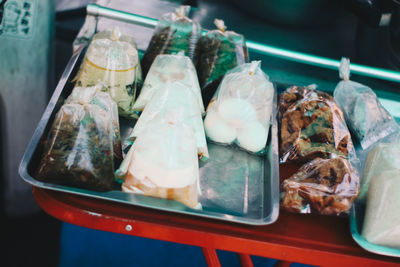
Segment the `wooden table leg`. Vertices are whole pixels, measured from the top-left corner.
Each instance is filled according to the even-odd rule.
[[[221,267],[221,266],[216,250],[212,248],[208,248],[202,247],[202,251],[206,261],[208,267]]]
[[[252,261],[251,256],[249,254],[237,253],[239,258],[240,263],[242,267],[254,267],[254,265]]]

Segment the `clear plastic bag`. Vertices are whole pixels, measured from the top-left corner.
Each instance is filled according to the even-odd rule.
[[[74,80],[77,87],[87,87],[94,86],[100,82],[105,86],[101,89],[109,94],[118,105],[119,115],[130,118],[136,118],[137,116],[133,109],[136,96],[136,92],[141,85],[142,81],[142,76],[138,53],[134,40],[130,37],[120,32],[117,27],[112,31],[106,31],[95,34],[90,43],[81,66],[77,75]]]
[[[201,112],[196,95],[185,85],[178,82],[174,83],[166,83],[164,89],[156,91],[140,116],[127,140],[128,141],[128,145],[133,143],[136,137],[140,136],[142,132],[146,131],[147,125],[152,121],[163,121],[168,114],[177,110],[181,113],[183,122],[194,130],[195,140],[198,151],[199,157],[204,160],[209,157]]]
[[[66,99],[65,104],[70,104],[72,103],[84,105],[84,104],[89,103],[100,107],[109,114],[110,114],[112,119],[113,135],[113,146],[114,164],[119,165],[122,160],[122,151],[119,122],[118,109],[117,105],[113,99],[107,93],[101,92],[102,85],[101,84],[91,87],[75,87],[69,97]]]
[[[376,95],[371,88],[356,82],[349,80],[350,72],[350,62],[348,58],[343,58],[339,67],[340,76],[343,80],[339,82],[334,91],[334,97],[336,102],[343,112],[347,123],[351,131],[356,137],[360,143],[363,149],[366,149],[379,140],[393,133],[399,129],[398,125],[394,119],[382,105]]]
[[[264,152],[268,136],[274,96],[275,90],[267,75],[260,68],[260,61],[253,61],[253,62],[240,65],[229,71],[224,77],[214,97],[207,108],[207,114],[204,123],[207,137],[215,142],[223,144],[235,144],[248,151],[254,153],[260,153]]]
[[[306,162],[318,157],[323,158],[328,158],[332,155],[348,157],[355,155],[350,133],[346,125],[342,112],[334,101],[333,97],[324,92],[315,90],[313,86],[304,87],[292,86],[280,95],[279,106],[280,140],[280,159],[281,163],[294,162]]]
[[[147,75],[139,96],[134,106],[134,110],[142,112],[148,102],[149,102],[156,91],[165,89],[166,83],[178,82],[186,86],[188,90],[192,90],[198,100],[198,104],[200,108],[200,112],[204,114],[204,107],[198,80],[196,70],[190,58],[181,54],[176,55],[160,55],[156,57]]]
[[[216,90],[220,81],[227,72],[237,66],[249,62],[248,53],[244,36],[231,31],[227,31],[223,21],[216,19],[215,23],[218,29],[209,31],[205,36],[201,37],[196,47],[196,53],[194,61],[199,76],[200,86],[202,89],[203,101],[205,105],[208,105]]]
[[[190,10],[190,6],[181,6],[174,12],[164,14],[158,22],[148,47],[142,59],[143,75],[146,76],[153,62],[158,55],[163,54],[177,54],[182,52],[193,60],[196,44],[201,35],[201,26],[187,17]]]
[[[44,144],[44,150],[40,164],[37,173],[37,178],[42,181],[89,189],[97,191],[107,191],[113,189],[114,181],[113,140],[113,129],[111,115],[98,105],[88,104],[64,104],[57,114]]]
[[[136,138],[134,143],[130,149],[122,164],[118,172],[123,181],[122,190],[126,192],[139,194],[178,201],[191,208],[202,208],[198,200],[200,192],[199,183],[199,170],[196,143],[196,138],[192,128],[186,125],[180,109],[171,109],[162,120],[151,120]]]
[[[281,185],[281,208],[290,212],[303,213],[314,213],[328,215],[338,215],[348,212],[354,200],[358,197],[360,185],[360,179],[356,170],[351,165],[349,161],[343,157],[335,157],[327,159],[317,158],[308,163],[304,164],[296,173],[289,178],[284,180]]]

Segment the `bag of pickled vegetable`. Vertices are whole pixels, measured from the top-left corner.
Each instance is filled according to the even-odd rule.
[[[195,135],[199,157],[204,160],[208,158],[208,152],[203,123],[199,105],[198,99],[193,91],[185,85],[178,82],[173,83],[166,83],[164,89],[156,91],[140,116],[134,127],[132,132],[128,138],[128,145],[133,143],[136,137],[140,136],[142,132],[146,131],[147,125],[152,121],[165,120],[165,116],[172,110],[178,110],[181,112],[184,123],[193,129]]]
[[[214,94],[222,78],[228,70],[230,70],[237,66],[248,62],[248,53],[244,36],[231,31],[227,31],[223,21],[221,20],[215,19],[216,30],[209,31],[205,36],[201,37],[196,46],[196,53],[194,61],[199,76],[200,86],[202,89],[203,102],[206,107]]]
[[[105,191],[112,190],[114,185],[113,139],[113,132],[112,119],[109,113],[99,106],[88,103],[82,104],[71,103],[63,105],[57,114],[44,144],[44,150],[37,174],[37,178],[41,181],[88,189],[98,191]]]
[[[205,112],[198,80],[196,70],[190,58],[180,53],[176,55],[158,55],[154,61],[147,75],[140,93],[133,107],[135,111],[142,111],[146,105],[151,99],[156,91],[161,90],[165,90],[166,83],[178,82],[185,85],[190,90],[192,90],[198,100],[198,104],[201,114]]]
[[[142,59],[142,65],[144,77],[146,76],[153,62],[158,55],[163,54],[177,54],[181,52],[186,56],[193,59],[196,44],[201,35],[201,26],[187,17],[190,10],[190,6],[181,6],[173,12],[164,14],[158,22],[148,47]]]
[[[274,96],[275,90],[267,75],[260,68],[261,61],[253,61],[250,63],[242,64],[227,72],[222,81],[214,97],[207,108],[207,114],[204,123],[207,137],[215,142],[223,144],[235,144],[244,149],[250,152],[259,153],[265,152],[265,148],[268,136]]]
[[[281,185],[281,208],[290,212],[303,213],[315,213],[327,215],[340,215],[348,212],[352,204],[359,194],[359,187],[360,179],[356,170],[351,165],[349,161],[343,157],[339,156],[335,156],[328,159],[317,158],[308,163],[304,164],[297,172],[289,178],[284,180]]]
[[[376,95],[371,88],[356,82],[349,80],[350,72],[350,62],[348,58],[343,58],[339,67],[340,76],[343,80],[339,82],[334,91],[334,97],[336,102],[343,112],[348,126],[357,139],[360,143],[363,149],[366,149],[379,140],[393,133],[399,129],[398,125],[394,119],[382,105]]]
[[[122,148],[121,143],[119,121],[117,104],[113,100],[107,93],[101,92],[102,85],[101,84],[91,87],[75,87],[70,95],[66,100],[65,103],[68,104],[74,103],[83,105],[86,103],[97,105],[103,109],[109,114],[111,114],[113,131],[113,146],[114,164],[119,165],[122,160]]]
[[[280,140],[280,159],[281,163],[292,162],[306,162],[318,157],[323,158],[329,158],[332,154],[347,157],[354,155],[354,149],[350,133],[346,125],[342,112],[334,101],[333,97],[324,92],[315,90],[314,86],[303,87],[293,86],[285,90],[280,96],[279,106]]]
[[[196,143],[196,137],[192,128],[186,125],[182,109],[169,109],[161,119],[149,122],[136,138],[134,143],[130,149],[122,164],[118,172],[123,181],[122,190],[126,192],[139,194],[178,201],[191,208],[202,208],[198,200],[200,194],[199,181],[199,170]]]
[[[101,89],[109,94],[118,105],[119,115],[130,118],[138,118],[133,109],[136,93],[142,82],[142,76],[138,53],[135,42],[131,37],[121,33],[117,27],[112,31],[106,31],[95,34],[90,43],[81,66],[77,75],[74,79],[76,86],[81,87],[87,87],[94,86],[100,82],[105,86]]]
[[[386,141],[377,145],[369,152],[365,168],[364,176],[361,189],[362,195],[360,196],[366,205],[364,220],[362,231],[362,236],[369,242],[379,245],[400,249],[400,193],[400,136],[398,133],[393,140]]]

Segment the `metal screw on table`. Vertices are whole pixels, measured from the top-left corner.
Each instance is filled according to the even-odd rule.
[[[127,231],[131,231],[133,229],[131,225],[127,224],[129,225],[126,225],[125,230]]]

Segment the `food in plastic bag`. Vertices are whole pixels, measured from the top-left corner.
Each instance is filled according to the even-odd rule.
[[[113,148],[113,129],[111,115],[99,106],[87,103],[83,105],[79,104],[64,104],[59,111],[56,116],[44,145],[44,152],[38,169],[37,176],[38,180],[99,191],[105,191],[113,189],[114,175]]]
[[[350,64],[349,59],[343,58],[340,65],[340,76],[343,80],[336,86],[334,93],[335,100],[343,112],[348,126],[360,143],[363,149],[365,149],[369,147],[377,141],[393,133],[399,129],[398,125],[394,119],[382,105],[376,95],[371,88],[356,82],[349,80],[350,72]]]
[[[188,89],[193,91],[197,98],[201,113],[204,114],[204,107],[196,71],[191,59],[183,55],[179,54],[177,55],[160,55],[156,57],[147,75],[139,96],[134,106],[134,110],[138,111],[142,111],[146,105],[151,99],[156,91],[165,89],[166,83],[178,82],[185,85]]]
[[[315,90],[311,86],[305,87],[292,86],[280,95],[279,108],[280,136],[280,159],[281,163],[290,162],[306,162],[317,157],[327,158],[334,154],[347,157],[354,149],[350,134],[345,123],[343,115],[333,98],[327,93]]]
[[[329,215],[337,215],[348,212],[352,203],[357,197],[359,193],[359,184],[360,180],[357,172],[352,167],[349,161],[342,157],[333,157],[335,158],[325,159],[317,158],[303,165],[298,172],[293,175],[289,178],[284,180],[281,186],[281,207],[287,211],[301,213],[315,213]]]
[[[178,109],[174,110],[170,110],[163,120],[154,120],[148,123],[145,128],[136,139],[129,151],[121,167],[120,174],[125,173],[123,178],[122,191],[127,192],[141,194],[161,198],[175,200],[184,204],[192,208],[200,208],[201,206],[198,200],[200,192],[199,185],[199,170],[196,146],[196,137],[191,127],[185,125],[181,111]]]
[[[113,148],[115,164],[118,165],[122,160],[122,148],[121,143],[119,122],[118,109],[117,104],[113,100],[107,93],[101,92],[102,85],[101,84],[91,87],[75,87],[69,97],[66,99],[65,104],[70,104],[72,103],[84,105],[84,104],[88,103],[99,106],[103,109],[108,113],[111,114],[113,131]]]
[[[157,25],[148,47],[142,59],[142,64],[144,76],[146,76],[153,62],[158,55],[163,54],[177,54],[182,52],[193,60],[196,44],[201,35],[201,26],[187,17],[190,10],[190,6],[180,6],[175,12],[163,14]]]
[[[106,31],[95,34],[89,45],[82,64],[78,73],[74,80],[76,82],[76,86],[87,87],[93,86],[101,82],[104,84],[103,91],[108,92],[118,106],[119,115],[130,118],[134,118],[138,115],[133,111],[133,107],[138,87],[140,87],[142,80],[141,70],[138,53],[134,40],[130,37],[121,33],[117,27],[112,31]]]
[[[367,196],[370,183],[377,176],[382,175],[386,175],[389,179],[389,175],[386,174],[387,171],[396,170],[400,170],[400,134],[397,134],[392,137],[392,140],[387,140],[387,141],[378,143],[370,152],[369,150],[365,163],[363,179],[361,183],[361,188],[360,199],[365,201]],[[399,190],[400,193],[400,187]]]
[[[362,236],[369,242],[379,245],[400,249],[400,197],[400,166],[398,165],[381,172],[377,172],[370,183],[366,204],[366,208],[362,232]]]
[[[255,153],[264,151],[267,142],[274,97],[274,87],[260,67],[260,61],[254,61],[236,67],[227,73],[223,79],[213,99],[209,105],[204,123],[207,137],[215,142],[225,144],[236,144],[240,147],[248,151]]]
[[[179,110],[180,113],[185,124],[192,128],[194,132],[199,156],[204,159],[208,158],[208,152],[207,145],[201,113],[196,95],[188,88],[184,84],[178,83],[166,83],[164,89],[156,91],[139,118],[134,127],[132,132],[128,138],[128,142],[133,143],[136,137],[140,136],[142,132],[146,131],[147,125],[152,121],[163,121],[169,113],[175,110]]]
[[[213,96],[217,88],[219,83],[227,71],[228,71],[239,65],[249,62],[247,49],[244,36],[231,31],[225,31],[226,28],[223,21],[216,19],[214,24],[217,26],[217,30],[211,30],[204,36],[200,38],[196,48],[196,53],[194,61],[199,77],[200,85],[202,89],[203,101],[206,106]]]

